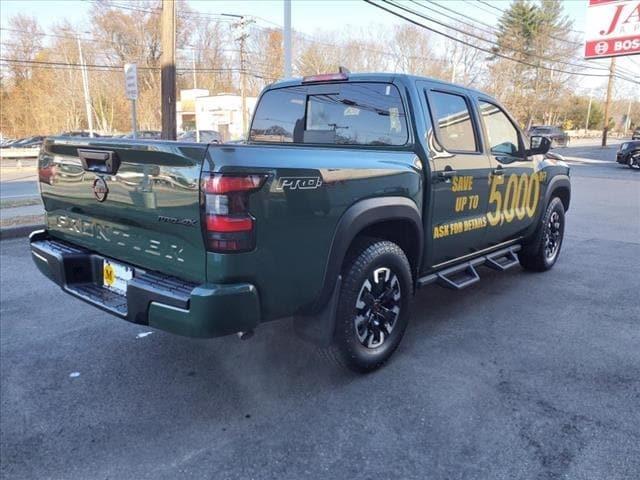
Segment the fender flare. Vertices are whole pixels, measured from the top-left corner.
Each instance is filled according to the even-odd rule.
[[[340,218],[336,227],[329,252],[321,289],[316,299],[307,311],[302,311],[294,317],[294,326],[297,333],[303,338],[319,345],[328,345],[333,337],[335,321],[335,315],[341,282],[341,268],[347,252],[353,241],[360,232],[367,227],[382,222],[392,220],[403,220],[409,222],[415,231],[418,253],[414,266],[415,270],[419,270],[424,244],[424,235],[420,210],[414,201],[406,197],[390,196],[372,198],[361,200],[349,207]]]
[[[545,192],[545,196],[543,205],[548,205],[555,191],[559,188],[563,188],[567,190],[569,194],[565,207],[565,211],[569,209],[571,193],[571,184],[568,175],[560,174],[552,177],[549,183]]]
[[[569,193],[566,206],[565,211],[569,208],[571,193],[571,186],[569,176],[564,174],[555,174],[550,180],[545,190],[544,195],[540,204],[538,213],[536,214],[535,219],[525,231],[523,235],[525,244],[531,241],[538,231],[539,223],[548,205],[558,188],[565,188]]]

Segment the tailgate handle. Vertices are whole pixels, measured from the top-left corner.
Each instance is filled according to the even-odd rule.
[[[116,153],[116,152],[105,150],[98,150],[78,149],[77,152],[85,171],[90,171],[98,173],[115,174],[120,166],[120,162]]]

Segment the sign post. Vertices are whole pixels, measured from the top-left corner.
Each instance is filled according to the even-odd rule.
[[[126,95],[129,100],[131,100],[132,110],[132,134],[134,139],[137,138],[137,125],[136,102],[138,95],[137,68],[137,64],[125,64],[124,68],[125,76],[125,83]]]

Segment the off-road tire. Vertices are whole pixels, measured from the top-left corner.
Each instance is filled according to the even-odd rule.
[[[539,224],[530,241],[526,243],[518,254],[519,261],[522,267],[528,270],[541,272],[548,270],[553,267],[559,257],[564,235],[565,221],[565,212],[563,204],[560,198],[556,197],[551,199],[542,217]],[[550,236],[556,237],[553,253],[550,256]]]
[[[359,373],[370,372],[382,366],[391,356],[399,345],[408,323],[410,301],[413,295],[413,286],[411,268],[404,251],[397,245],[389,241],[369,238],[357,239],[347,256],[342,271],[342,283],[338,303],[335,322],[335,329],[332,343],[324,352],[326,356],[341,366]],[[360,298],[370,292],[372,299],[374,291],[383,282],[387,269],[395,290],[399,288],[400,298],[396,300],[399,311],[395,316],[395,320],[388,335],[384,335],[391,322],[386,323],[382,330],[378,330],[380,345],[372,347],[366,346],[361,342],[376,344],[376,339],[373,333],[362,340],[369,327],[362,328],[362,320],[365,316],[361,314],[367,307],[357,308],[358,303],[363,304]],[[380,277],[379,282],[371,281],[376,274]],[[370,288],[367,292],[365,284],[368,280]],[[371,314],[376,318],[381,319],[386,317]],[[389,315],[389,308],[384,311]],[[389,287],[383,291],[389,291]]]

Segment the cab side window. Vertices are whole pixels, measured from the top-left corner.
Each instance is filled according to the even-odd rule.
[[[432,91],[428,93],[428,98],[433,120],[437,127],[437,137],[442,146],[448,151],[465,152],[477,152],[478,150],[473,123],[470,114],[470,110],[464,97],[456,94],[437,91]]]
[[[503,154],[513,156],[521,156],[520,142],[518,132],[516,128],[504,112],[496,105],[481,100],[479,101],[481,117],[488,137],[487,142],[490,148],[491,153],[496,154]]]

